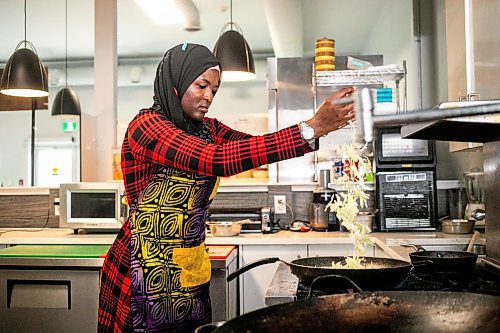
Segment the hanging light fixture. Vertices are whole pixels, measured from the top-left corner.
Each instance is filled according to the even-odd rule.
[[[24,97],[43,97],[49,95],[48,89],[47,74],[43,65],[36,52],[34,45],[26,39],[26,33],[27,29],[26,8],[26,0],[24,2],[24,40],[17,44],[14,52],[7,62],[1,78],[0,88],[0,92],[6,95]]]
[[[253,56],[250,48],[242,33],[241,29],[232,19],[232,0],[230,2],[230,22],[226,23],[221,30],[221,34],[214,47],[213,53],[217,57],[221,64],[222,70],[222,81],[243,81],[252,79],[256,77]],[[225,31],[229,27],[230,30]],[[236,31],[232,29],[236,27]]]
[[[65,85],[56,95],[53,102],[51,112],[52,116],[76,116],[79,118],[78,129],[79,127],[80,157],[79,156],[80,164],[80,179],[81,181],[82,169],[81,142],[82,138],[81,123],[81,108],[79,99],[77,93],[73,89],[68,86],[68,60],[67,43],[68,45],[67,36],[67,19],[68,13],[67,4],[67,0],[65,2]]]
[[[67,80],[68,76],[67,35],[67,0],[65,2],[65,85],[56,95],[53,102],[52,107],[52,116],[81,116],[81,108],[78,96],[74,90],[68,86]]]

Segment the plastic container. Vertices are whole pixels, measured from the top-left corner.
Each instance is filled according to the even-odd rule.
[[[326,38],[322,38],[315,41],[315,67],[316,71],[331,71],[335,69],[335,40]]]

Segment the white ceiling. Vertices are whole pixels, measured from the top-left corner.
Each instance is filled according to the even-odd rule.
[[[162,55],[171,46],[187,41],[203,44],[212,49],[224,24],[229,21],[229,0],[194,0],[199,12],[202,30],[193,32],[185,31],[182,25],[162,26],[155,24],[141,9],[134,0],[117,0],[118,19],[117,36],[118,57],[124,58]],[[387,15],[383,9],[392,2],[405,1],[411,3],[411,0],[279,0],[284,3],[283,15],[287,15],[287,1],[291,4],[297,3],[302,10],[303,32],[303,46],[305,54],[313,54],[315,38],[328,37],[336,40],[338,54],[356,54],[361,48],[370,31],[373,22],[383,15]],[[65,0],[27,0],[27,39],[34,44],[42,61],[60,60],[64,59],[65,49]],[[94,52],[94,0],[68,0],[68,25],[67,30],[69,59],[92,59]],[[265,0],[233,0],[233,21],[239,24],[254,53],[268,55],[273,52],[272,44],[265,13]],[[0,8],[0,63],[5,63],[13,52],[17,43],[24,38],[24,0],[2,0]]]

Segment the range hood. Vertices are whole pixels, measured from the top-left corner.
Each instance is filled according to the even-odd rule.
[[[490,114],[486,115],[470,116],[443,119],[431,121],[407,124],[401,127],[401,137],[409,139],[421,139],[447,141],[470,142],[484,143],[489,142],[500,141],[500,116],[497,114]],[[482,105],[496,103],[500,103],[499,99],[490,101],[452,102],[439,104],[439,110]]]

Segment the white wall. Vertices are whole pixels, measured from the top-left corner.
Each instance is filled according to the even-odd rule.
[[[28,158],[30,153],[29,146],[31,131],[31,110],[25,111],[0,112],[0,185],[9,186],[17,186],[19,179],[24,179],[24,184],[28,184],[28,176],[30,172]],[[236,120],[232,115],[267,115],[267,91],[265,77],[265,60],[256,60],[257,79],[251,81],[235,83],[223,83],[210,109],[209,116],[217,118],[230,126],[234,126]],[[157,64],[146,60],[141,66],[142,72],[141,82],[136,84],[130,82],[130,70],[138,65],[119,65],[119,73],[117,103],[118,114],[117,143],[121,145],[127,125],[141,108],[146,108],[152,105],[154,75]],[[90,64],[84,66],[80,64],[72,67],[68,74],[70,86],[78,93],[83,113],[95,115],[93,108],[94,95],[93,78],[93,69]],[[52,117],[50,110],[54,98],[61,86],[51,86],[49,90],[49,110],[36,110],[36,140],[60,138],[64,139],[73,136],[78,140],[78,132],[66,133],[62,131],[62,118]],[[263,134],[267,131],[260,126],[251,134]],[[59,78],[58,83],[64,83],[64,78]],[[49,78],[52,71],[49,66]]]
[[[336,51],[338,55],[353,54],[383,54],[385,63],[394,63],[401,66],[403,60],[407,60],[408,72],[408,109],[415,109],[418,104],[417,73],[412,21],[412,0],[375,0],[368,2],[361,0],[354,0],[349,2],[317,0],[314,6],[303,4],[304,16],[304,54],[311,55],[314,51],[314,40],[324,36],[336,39]],[[118,114],[117,144],[121,144],[127,124],[139,110],[152,105],[153,83],[156,66],[160,59],[149,59],[119,62],[118,73],[117,110]],[[257,80],[240,83],[223,83],[208,115],[217,118],[231,126],[237,122],[239,116],[244,117],[248,114],[261,116],[267,114],[267,95],[265,65],[266,59],[256,60]],[[29,138],[30,124],[30,112],[0,112],[0,182],[5,182],[10,179],[11,184],[17,184],[17,178],[26,178],[28,161],[22,162],[28,155],[24,142]],[[76,62],[69,65],[68,80],[80,97],[83,112],[93,115],[93,92],[94,79],[92,63]],[[54,137],[65,135],[61,130],[60,121],[51,117],[49,112],[37,111],[38,137]],[[352,38],[363,40],[362,47],[358,50],[346,52],[346,46]],[[139,83],[131,83],[129,74],[133,68],[139,68],[142,75]],[[49,107],[59,88],[50,87]],[[329,21],[340,22],[336,27],[327,29]],[[370,29],[357,29],[357,21],[363,26],[367,26],[368,21]],[[253,134],[262,134],[266,130],[259,127]],[[57,71],[49,67],[49,76]],[[61,63],[58,68],[64,72]],[[345,24],[346,20],[353,24]],[[63,77],[59,82],[64,82]]]
[[[245,82],[222,82],[221,87],[216,96],[209,111],[208,116],[216,118],[230,126],[234,123],[234,119],[233,115],[245,115],[250,114],[267,115],[267,90],[265,78],[265,60],[255,60],[256,71],[257,75],[256,79]],[[119,79],[120,85],[118,89],[118,120],[117,143],[121,144],[128,124],[140,109],[150,107],[153,102],[153,85],[156,66],[156,63],[141,65],[143,72],[143,76],[140,83],[134,85],[128,82],[130,66],[123,66],[119,73]],[[250,134],[263,134],[261,128]]]

